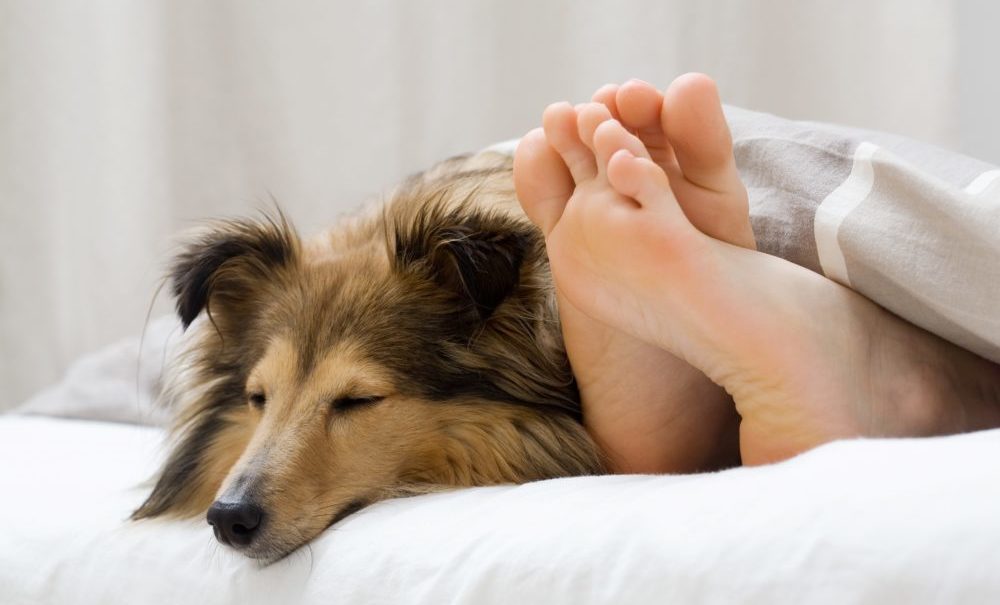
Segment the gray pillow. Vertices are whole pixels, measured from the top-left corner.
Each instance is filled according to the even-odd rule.
[[[142,336],[129,337],[95,352],[85,355],[73,363],[59,382],[40,391],[12,412],[22,414],[32,414],[157,426],[165,426],[170,420],[169,411],[156,404],[161,386],[161,373],[182,338],[180,322],[173,316],[164,316],[150,322]]]

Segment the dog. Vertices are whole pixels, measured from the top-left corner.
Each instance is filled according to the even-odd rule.
[[[449,488],[503,484],[606,472],[605,460],[582,426],[579,394],[565,353],[542,235],[521,212],[513,188],[511,159],[495,152],[451,159],[405,181],[381,203],[304,242],[280,213],[260,219],[218,221],[190,240],[172,262],[169,280],[187,343],[168,369],[163,398],[179,412],[172,430],[172,447],[147,499],[132,515],[132,519],[206,516],[219,542],[266,564],[284,557],[342,519],[379,500]]]

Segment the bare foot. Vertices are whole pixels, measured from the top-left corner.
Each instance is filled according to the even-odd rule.
[[[651,159],[666,172],[677,201],[692,224],[706,235],[744,248],[756,249],[755,238],[750,224],[748,195],[736,168],[731,135],[723,112],[717,87],[712,79],[701,73],[689,73],[675,79],[663,94],[649,83],[639,80],[631,80],[620,86],[612,84],[604,86],[593,95],[593,100],[606,106],[612,116],[642,141]]]
[[[614,120],[600,121],[587,145],[563,145],[549,123],[569,106],[555,106],[546,113],[546,134],[569,168],[576,187],[570,199],[561,209],[555,196],[529,211],[546,231],[549,257],[560,296],[582,314],[665,349],[697,367],[732,394],[741,417],[740,446],[744,463],[754,464],[783,459],[830,440],[852,436],[940,434],[1000,425],[1000,373],[996,366],[900,320],[854,292],[789,262],[713,239],[695,227],[675,198],[665,171],[648,157],[644,144]],[[746,218],[718,216],[724,224],[738,224]]]
[[[752,248],[754,244],[747,211],[747,196],[735,170],[730,136],[713,82],[705,76],[692,75],[679,77],[664,96],[648,84],[634,80],[621,87],[604,87],[594,95],[596,102],[579,107],[579,112],[565,104],[554,105],[545,112],[545,131],[535,130],[523,138],[515,158],[515,181],[521,202],[530,218],[548,235],[574,189],[576,178],[597,174],[592,151],[584,147],[600,123],[618,115],[653,149],[656,160],[686,194],[683,204],[693,223],[714,237]],[[738,464],[736,418],[730,397],[702,373],[667,352],[587,317],[557,292],[567,350],[580,387],[587,427],[606,452],[617,470],[629,472],[689,472]],[[553,145],[569,158],[571,169]]]

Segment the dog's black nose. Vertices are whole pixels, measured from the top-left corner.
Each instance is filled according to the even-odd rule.
[[[264,512],[259,506],[251,502],[241,501],[233,502],[215,501],[207,512],[207,522],[212,525],[216,538],[222,543],[236,548],[250,546],[264,520]]]

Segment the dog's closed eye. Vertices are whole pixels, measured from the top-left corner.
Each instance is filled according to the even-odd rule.
[[[251,405],[252,406],[258,409],[262,409],[266,403],[266,395],[262,392],[252,392],[248,394],[248,400]]]
[[[340,397],[333,400],[332,406],[335,411],[344,412],[355,409],[372,405],[386,398],[382,396],[370,396],[358,397],[352,396],[350,397]]]

